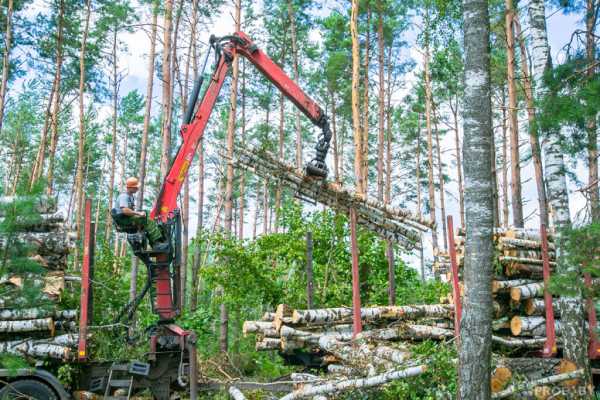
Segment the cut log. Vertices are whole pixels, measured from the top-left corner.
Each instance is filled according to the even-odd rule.
[[[493,331],[497,331],[505,329],[510,329],[510,319],[507,317],[502,317],[504,318],[497,319],[492,322],[492,329]]]
[[[30,332],[43,331],[50,331],[53,336],[55,326],[52,318],[41,318],[39,319],[26,320],[6,321],[0,321],[0,332],[5,333]]]
[[[373,354],[377,357],[399,364],[401,364],[409,360],[411,356],[411,353],[405,350],[398,349],[387,346],[378,345],[373,351]]]
[[[356,369],[348,366],[337,364],[328,364],[327,369],[328,373],[338,375],[342,375],[346,377],[357,376],[364,376],[364,372],[363,374],[362,371]]]
[[[528,279],[516,279],[514,280],[496,280],[492,281],[492,293],[496,293],[509,292],[511,288],[518,286],[527,285],[527,284],[536,283],[536,281]]]
[[[521,264],[538,265],[542,266],[543,262],[541,258],[531,258],[519,257],[503,256],[499,256],[498,259],[499,262],[504,265],[507,264]],[[555,267],[557,262],[550,261],[549,264],[550,267]]]
[[[525,312],[528,316],[545,316],[545,303],[544,299],[540,298],[530,298],[525,300],[524,304],[524,308]],[[555,317],[560,317],[560,312],[558,302],[555,298],[552,303],[553,305],[553,312]]]
[[[492,338],[493,343],[499,344],[507,347],[515,349],[519,348],[528,349],[533,349],[542,348],[546,341],[546,338],[518,338],[504,337],[493,335]]]
[[[531,240],[519,239],[504,237],[500,237],[498,240],[498,244],[497,248],[500,250],[511,248],[509,249],[526,249],[541,250],[541,241]],[[549,241],[548,246],[548,250],[555,250],[555,245]]]
[[[510,369],[504,366],[500,366],[495,368],[492,374],[491,379],[491,387],[492,393],[496,393],[504,389],[510,382],[512,378],[512,373]]]
[[[28,232],[16,233],[9,243],[17,242],[27,244],[27,255],[34,255],[38,254],[42,256],[47,255],[68,254],[75,246],[76,233],[70,231],[59,231],[55,232],[33,233]],[[0,248],[4,248],[7,242],[7,238],[0,236]]]
[[[18,232],[49,232],[61,230],[65,230],[66,227],[65,222],[65,218],[63,214],[59,212],[60,213],[47,214],[43,214],[31,217],[18,216],[12,225]]]
[[[388,328],[376,329],[361,332],[357,337],[357,339],[379,340],[409,340],[442,339],[449,339],[453,337],[454,333],[452,330],[423,325],[407,324],[402,324],[397,326]]]
[[[244,337],[251,333],[257,333],[261,334],[265,336],[270,336],[274,337],[278,336],[277,330],[273,326],[271,322],[259,321],[245,321],[243,324],[242,330]]]
[[[539,379],[546,376],[569,371],[563,371],[559,370],[561,359],[555,358],[523,357],[518,357],[514,358],[510,357],[504,357],[496,360],[496,365],[510,370],[513,375],[526,378],[529,380]]]
[[[504,302],[495,300],[493,302],[494,318],[498,319],[502,317],[507,316],[510,311],[510,309],[509,305]]]
[[[255,350],[258,351],[263,351],[276,350],[280,348],[281,346],[281,341],[280,339],[270,338],[264,338],[261,340],[256,342],[255,345]]]
[[[246,398],[241,391],[234,386],[230,386],[228,391],[232,399],[237,400],[246,400]]]
[[[538,283],[533,283],[514,287],[510,289],[510,295],[511,299],[515,302],[519,302],[526,299],[538,297],[542,297],[544,294],[544,285],[542,281]]]
[[[492,399],[500,399],[509,397],[515,394],[531,390],[536,387],[541,386],[549,385],[579,378],[584,376],[584,369],[579,369],[574,371],[556,375],[532,381],[523,383],[516,385],[512,385],[508,388],[492,395]]]
[[[366,378],[349,379],[336,381],[320,385],[312,385],[303,389],[293,392],[281,398],[280,400],[290,400],[307,398],[315,396],[334,393],[338,394],[349,390],[367,388],[382,385],[390,382],[396,380],[419,375],[425,372],[427,366],[421,365],[419,366],[411,367],[401,370],[391,371],[378,375]]]
[[[55,320],[54,322],[55,326],[55,330],[59,331],[74,332],[78,331],[79,327],[77,323],[78,322],[67,320]]]
[[[536,316],[530,317],[514,316],[511,320],[510,326],[511,332],[514,336],[546,336],[545,318]],[[555,331],[557,336],[560,335],[561,326],[560,321],[556,320],[555,323]]]
[[[50,317],[56,319],[72,320],[77,318],[77,310],[47,310],[40,308],[28,308],[28,309],[0,310],[0,320],[18,320],[37,319]]]
[[[525,278],[534,280],[539,281],[543,279],[543,266],[541,265],[511,263],[504,266],[504,272],[507,277],[514,278]],[[551,272],[553,269],[551,266]]]
[[[69,360],[72,356],[72,352],[70,347],[51,343],[45,343],[40,341],[28,340],[16,340],[18,341],[0,342],[0,353],[5,353],[32,357],[37,358],[50,358],[62,360]]]
[[[361,309],[361,318],[366,321],[371,321],[381,319],[406,320],[412,320],[425,317],[434,318],[452,318],[453,305],[443,304],[435,304],[433,305],[395,306],[387,306],[364,308]],[[294,310],[292,317],[292,324],[323,324],[344,321],[348,320],[352,315],[352,308],[328,308],[329,309]]]

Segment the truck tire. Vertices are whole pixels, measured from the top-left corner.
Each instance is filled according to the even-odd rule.
[[[12,382],[6,385],[0,392],[0,400],[58,400],[58,398],[54,391],[46,384],[36,380],[24,379]]]

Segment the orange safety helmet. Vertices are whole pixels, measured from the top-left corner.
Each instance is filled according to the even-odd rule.
[[[126,187],[129,188],[139,188],[139,182],[138,178],[134,177],[129,177],[126,181]]]

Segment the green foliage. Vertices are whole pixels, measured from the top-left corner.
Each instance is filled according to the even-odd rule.
[[[15,376],[20,369],[24,369],[29,368],[29,364],[27,362],[23,357],[15,355],[7,354],[0,354],[0,368],[8,370],[9,375]]]

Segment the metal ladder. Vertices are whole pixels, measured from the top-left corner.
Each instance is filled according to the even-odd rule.
[[[129,374],[130,368],[129,364],[114,364],[110,367],[108,379],[104,395],[104,400],[130,400],[132,392],[133,386],[133,376]],[[114,371],[126,373],[130,375],[128,379],[113,379],[113,373]],[[111,393],[113,389],[127,389],[127,396],[112,396]]]

